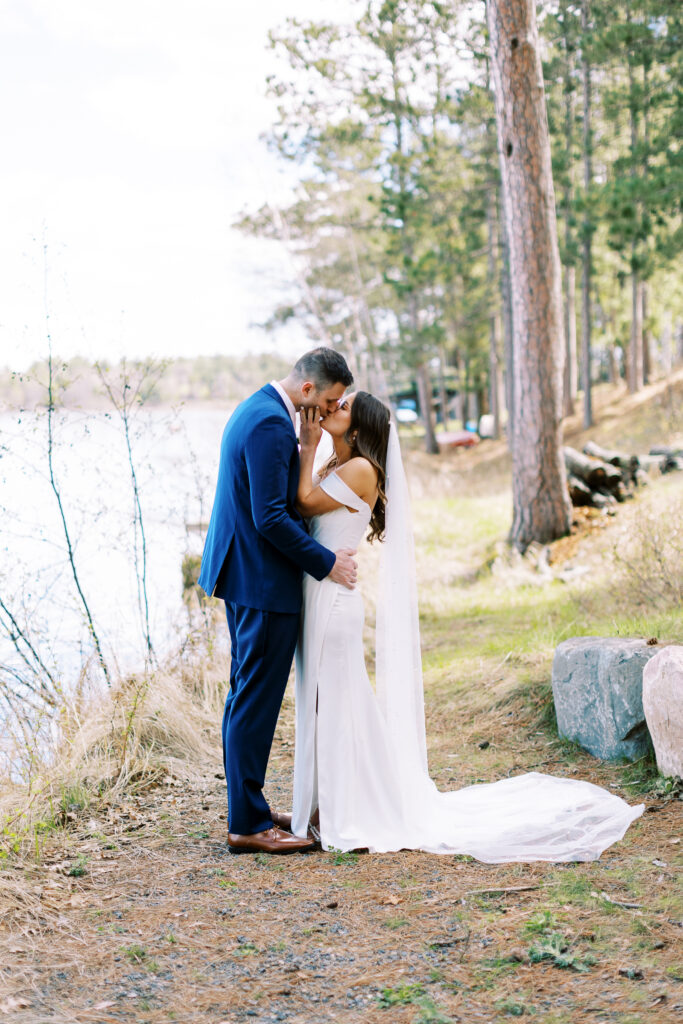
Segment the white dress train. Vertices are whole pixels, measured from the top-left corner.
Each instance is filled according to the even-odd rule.
[[[361,595],[325,579],[320,582],[305,575],[302,620],[296,659],[296,740],[292,831],[305,836],[311,813],[318,807],[323,849],[367,848],[373,852],[417,849],[440,854],[468,854],[485,863],[593,860],[624,834],[630,823],[643,812],[643,805],[633,806],[592,783],[531,773],[449,792],[439,792],[429,776],[419,728],[415,751],[392,725],[390,716],[368,678],[363,651],[364,610]],[[329,549],[357,548],[368,527],[371,509],[333,471],[319,485],[343,506],[311,519],[311,534]],[[383,614],[392,616],[391,601]]]

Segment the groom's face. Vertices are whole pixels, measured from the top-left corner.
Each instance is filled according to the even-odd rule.
[[[346,387],[341,383],[337,383],[327,388],[318,391],[313,383],[306,380],[301,387],[301,393],[302,399],[300,403],[305,409],[319,407],[322,418],[329,415],[337,409]]]

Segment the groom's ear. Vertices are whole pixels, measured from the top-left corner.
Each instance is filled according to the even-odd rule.
[[[301,385],[301,393],[304,398],[308,398],[315,389],[314,383],[310,381],[304,381]]]

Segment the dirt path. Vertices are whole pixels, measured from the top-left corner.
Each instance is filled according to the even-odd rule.
[[[486,866],[466,859],[411,853],[365,855],[318,853],[288,858],[230,856],[225,849],[224,784],[209,770],[200,782],[168,778],[161,787],[72,823],[69,831],[46,841],[40,865],[2,873],[3,887],[18,879],[14,914],[0,926],[0,1018],[20,1024],[114,1022],[291,1022],[362,1021],[374,1024],[496,1021],[526,1014],[547,1024],[618,1021],[622,1024],[680,1019],[683,1009],[680,904],[677,911],[674,856],[680,852],[681,801],[648,801],[649,810],[598,864]],[[555,768],[618,787],[618,772],[587,757],[564,765],[561,742],[553,750],[539,733],[527,735],[519,767],[551,759]],[[276,742],[268,790],[274,806],[287,807],[291,770],[291,713],[286,711]],[[544,947],[554,959],[534,961]]]

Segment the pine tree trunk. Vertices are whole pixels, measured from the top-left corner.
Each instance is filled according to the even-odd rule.
[[[343,346],[343,351],[345,356],[355,383],[360,388],[364,388],[365,386],[361,379],[360,369],[357,354],[357,342],[348,328],[342,328],[342,333],[344,341]]]
[[[490,397],[489,390],[483,386],[479,378],[476,390],[478,414],[477,415],[477,427],[479,424],[479,420],[481,416],[491,413],[490,402]]]
[[[586,212],[583,219],[582,261],[581,370],[581,378],[583,394],[583,428],[589,428],[593,424],[591,367],[592,355],[591,332],[592,321],[591,298],[592,268],[592,229],[590,214]],[[584,192],[586,200],[592,184],[592,151],[591,66],[586,50],[586,41],[589,30],[589,0],[582,0],[581,9],[582,47],[583,123],[583,134]]]
[[[634,239],[631,246],[631,285],[632,313],[630,339],[628,386],[630,394],[643,389],[643,348],[642,325],[642,302],[638,270],[637,247]],[[635,83],[631,61],[627,58],[629,89],[629,106],[631,157],[631,177],[636,178],[636,155],[638,144],[638,127],[636,113]],[[629,4],[626,8],[627,22],[631,21]]]
[[[464,393],[461,389],[456,395],[455,414],[456,420],[460,422],[462,430],[464,429],[466,420],[465,407],[465,398]]]
[[[650,380],[652,374],[650,335],[647,317],[647,282],[643,280],[641,284],[641,317],[643,369],[643,383],[647,384]],[[647,178],[649,171],[649,152],[650,148],[649,127],[649,85],[646,63],[643,64],[642,101],[643,141],[644,145],[644,173]]]
[[[354,304],[354,319],[358,336],[364,338],[367,349],[367,358],[365,364],[365,370],[369,383],[368,388],[387,405],[391,406],[391,395],[386,373],[377,348],[376,337],[372,315],[365,297],[366,288],[362,278],[353,232],[349,229],[346,233],[346,238],[352,262],[357,294]]]
[[[620,378],[618,358],[617,357],[615,345],[610,345],[608,349],[608,375],[609,383],[614,385],[618,383]]]
[[[505,218],[508,226],[514,331],[515,335],[513,473],[513,521],[510,540],[522,552],[533,541],[546,542],[569,533],[571,514],[561,440],[562,376],[564,357],[560,264],[548,128],[534,0],[489,0],[487,11],[492,59]]]
[[[630,393],[635,393],[643,388],[643,348],[642,325],[642,302],[640,284],[637,274],[633,271],[631,278],[632,309],[630,343],[628,365],[628,387]]]
[[[471,388],[470,371],[470,360],[466,351],[463,358],[463,417],[463,427],[466,427],[466,422],[469,417],[469,397]]]
[[[496,334],[496,343],[491,345],[489,355],[489,387],[488,398],[490,411],[493,417],[493,421],[491,437],[497,439],[501,437],[502,411],[502,402],[504,391],[500,360],[497,353],[498,345]]]
[[[674,364],[673,341],[673,318],[670,309],[665,315],[662,329],[661,344],[661,358],[663,370],[665,376],[671,373]]]
[[[489,393],[490,409],[493,416],[493,438],[499,438],[501,426],[499,352],[500,320],[498,310],[493,299],[495,292],[497,235],[496,214],[496,202],[495,191],[491,189],[488,196],[487,207],[488,252],[487,271],[489,290],[491,297],[491,309],[489,317]]]
[[[501,232],[501,265],[500,286],[503,332],[505,403],[507,410],[507,440],[508,448],[512,453],[514,406],[514,330],[513,326],[510,275],[510,261],[506,222],[504,215],[499,220]]]
[[[463,380],[462,359],[459,349],[456,347],[452,356],[452,363],[456,371],[457,393],[456,391],[454,406],[454,416],[455,420],[460,422],[462,430],[464,429],[465,419],[464,396]]]
[[[448,413],[448,400],[445,376],[445,356],[441,354],[439,362],[439,388],[441,415],[443,429],[447,431]]]
[[[622,347],[622,351],[624,370],[624,378],[628,387],[628,383],[630,378],[630,345]]]
[[[564,87],[564,140],[565,158],[567,162],[563,202],[564,234],[567,263],[564,268],[564,303],[565,357],[563,391],[563,410],[564,416],[574,415],[578,386],[578,368],[576,342],[576,323],[575,290],[576,273],[572,253],[572,223],[574,128],[573,72],[574,68],[573,48],[569,44],[567,32],[568,6],[564,1],[560,7],[565,28],[564,46],[565,52]]]
[[[575,292],[576,271],[574,265],[566,265],[565,270],[565,291],[564,304],[565,326],[565,339],[566,345],[564,371],[564,416],[574,415],[574,403],[577,395],[578,379]]]
[[[432,393],[432,387],[428,364],[424,361],[416,370],[419,403],[425,430],[425,451],[430,454],[438,454],[439,448],[436,439],[434,427]]]
[[[652,341],[648,323],[648,284],[644,280],[641,284],[641,307],[642,329],[643,359],[643,380],[644,384],[649,383],[652,377]]]

